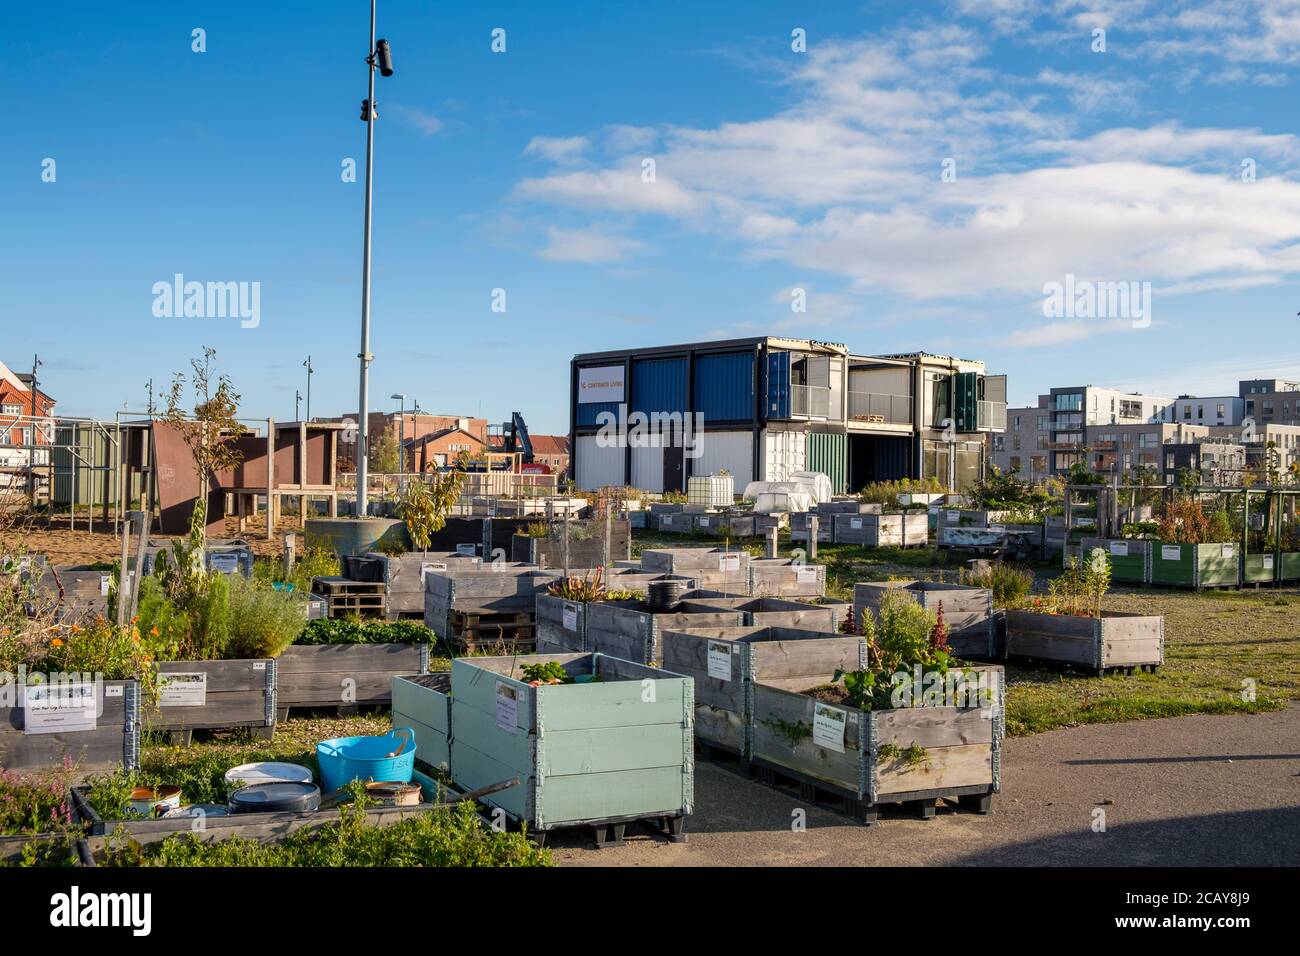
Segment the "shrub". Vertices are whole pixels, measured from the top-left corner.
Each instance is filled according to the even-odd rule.
[[[394,643],[417,644],[434,643],[437,639],[434,632],[419,622],[408,620],[384,621],[380,620],[320,619],[309,622],[294,643],[300,645],[338,645]]]
[[[317,577],[334,577],[342,575],[342,563],[337,554],[329,549],[317,547],[309,547],[298,556],[291,574],[285,577],[282,560],[268,558],[258,559],[254,565],[254,579],[260,583],[269,586],[275,583],[290,583],[294,590],[310,592],[313,579]]]
[[[1157,522],[1160,540],[1169,543],[1199,544],[1232,541],[1235,537],[1230,516],[1223,507],[1207,513],[1199,499],[1191,496],[1180,496],[1166,503],[1163,513]]]
[[[305,601],[295,593],[265,589],[241,577],[235,576],[229,580],[229,611],[230,633],[225,656],[232,658],[253,658],[276,657],[302,633],[305,625]]]
[[[44,663],[44,669],[51,672],[100,674],[106,680],[140,679],[146,692],[151,692],[153,685],[153,657],[136,624],[120,627],[102,618],[98,618],[84,625],[71,625],[61,635],[52,640],[49,654]]]
[[[997,562],[989,564],[987,570],[979,571],[962,570],[959,577],[960,583],[973,587],[986,588],[992,592],[994,607],[1015,607],[1027,597],[1032,587],[1035,577],[1034,571],[1030,568]]]

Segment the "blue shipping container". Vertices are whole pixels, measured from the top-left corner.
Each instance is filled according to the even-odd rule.
[[[696,356],[693,378],[693,410],[703,415],[705,422],[751,421],[755,412],[754,375],[754,354],[750,351],[741,353],[707,354]]]
[[[647,359],[634,362],[632,366],[632,395],[631,410],[649,414],[655,412],[684,412],[686,408],[686,358]]]
[[[791,414],[791,353],[780,351],[768,352],[767,361],[766,402],[765,415],[767,419],[789,419]]]

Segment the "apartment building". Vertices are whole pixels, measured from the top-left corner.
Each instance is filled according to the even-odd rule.
[[[1300,425],[1300,382],[1277,379],[1252,379],[1239,381],[1239,394],[1243,402],[1243,418],[1251,418],[1258,424]]]
[[[28,480],[31,467],[47,465],[49,461],[49,450],[41,447],[52,444],[53,431],[52,423],[41,420],[52,414],[56,401],[38,389],[33,390],[31,374],[14,373],[0,361],[0,487],[8,487],[12,483]]]
[[[936,476],[946,487],[964,488],[983,475],[986,463],[985,436],[1006,427],[1006,376],[986,375],[983,362],[918,352],[871,356],[855,353],[842,344],[777,336],[748,338],[575,355],[571,367],[571,472],[579,488],[590,490],[606,485],[631,485],[653,492],[683,489],[688,476],[730,471],[739,491],[751,480],[781,480],[800,470],[827,473],[837,491],[855,490],[873,481]],[[676,421],[679,428],[668,436],[657,435],[655,426]]]
[[[1173,402],[1172,419],[1165,419],[1182,423],[1209,426],[1231,426],[1240,425],[1244,416],[1245,399],[1237,395],[1204,397],[1189,395],[1181,395]]]
[[[1300,468],[1300,424],[1291,425],[1271,423],[1247,423],[1238,427],[1210,428],[1211,435],[1224,440],[1240,443],[1246,450],[1246,468],[1256,476],[1265,474],[1270,466],[1269,453],[1273,450],[1277,455],[1276,467],[1283,473],[1289,472],[1293,467]]]

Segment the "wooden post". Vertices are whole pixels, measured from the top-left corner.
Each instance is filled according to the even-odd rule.
[[[807,557],[809,561],[817,559],[817,551],[819,531],[819,517],[815,514],[810,514],[808,518],[808,533],[809,537],[807,553]]]
[[[779,529],[775,526],[766,530],[766,557],[770,559],[778,558]]]
[[[296,560],[296,535],[291,533],[284,535],[283,546],[283,553],[284,575],[287,580],[292,574]]]
[[[134,577],[131,588],[131,606],[130,615],[132,619],[137,615],[140,584],[143,574],[144,557],[148,545],[151,513],[147,510],[140,512],[140,532],[137,544]]]
[[[482,527],[482,560],[486,564],[492,561],[492,517],[484,517]]]
[[[566,504],[563,517],[563,538],[562,545],[563,567],[564,576],[567,578],[570,572],[570,511]]]
[[[117,623],[119,627],[125,625],[128,598],[129,543],[132,516],[129,512],[122,519],[122,540],[120,561],[119,580],[117,595]]]
[[[613,517],[612,510],[612,506],[607,502],[605,514],[604,549],[603,554],[604,566],[607,570],[611,566],[612,552],[612,523]]]

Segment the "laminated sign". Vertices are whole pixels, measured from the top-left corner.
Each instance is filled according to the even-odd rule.
[[[423,583],[429,573],[439,573],[444,572],[448,569],[446,562],[426,562],[421,564],[421,582]]]
[[[207,674],[203,672],[171,672],[159,675],[158,682],[159,705],[163,707],[200,707],[206,704],[206,688]]]
[[[740,557],[739,553],[724,554],[719,556],[719,570],[723,572],[740,571]]]
[[[709,517],[700,517],[699,522],[701,527],[709,527]]]
[[[1129,552],[1128,542],[1112,541],[1109,546],[1110,554],[1114,556],[1128,556]]]
[[[87,681],[24,686],[23,702],[23,733],[31,735],[96,730],[98,711],[95,682]]]
[[[472,557],[476,555],[476,545],[472,544],[458,544],[456,547],[456,553],[459,555]]]
[[[107,573],[100,576],[100,596],[107,597],[110,589],[110,577]]]
[[[856,530],[860,530],[863,526],[863,522],[861,518],[855,517],[850,519],[850,525],[851,529]]]
[[[721,642],[709,641],[707,649],[707,672],[709,677],[725,681],[731,681],[731,646]]]
[[[1235,556],[1235,545],[1226,543],[1222,545],[1222,557],[1227,558],[1231,558]]]
[[[817,745],[841,753],[845,753],[845,730],[847,711],[815,701],[812,740]]]
[[[1177,561],[1181,560],[1181,545],[1162,545],[1161,552],[1161,556],[1162,560],[1173,561]]]
[[[577,629],[578,625],[578,609],[576,604],[569,603],[565,603],[563,607],[562,618],[562,622],[564,629],[572,631]]]
[[[960,512],[955,510],[950,510],[946,516],[946,522],[949,524],[957,524],[960,519]]]
[[[815,584],[817,581],[817,572],[816,568],[800,568],[796,570],[796,582],[799,584]]]
[[[495,716],[497,728],[512,734],[517,733],[517,715],[518,705],[517,688],[498,680],[495,686]]]
[[[1263,555],[1263,566],[1265,569],[1272,570],[1274,566],[1274,555]]]
[[[221,552],[209,554],[209,567],[211,571],[229,574],[238,572],[239,558],[238,553],[230,552]]]

